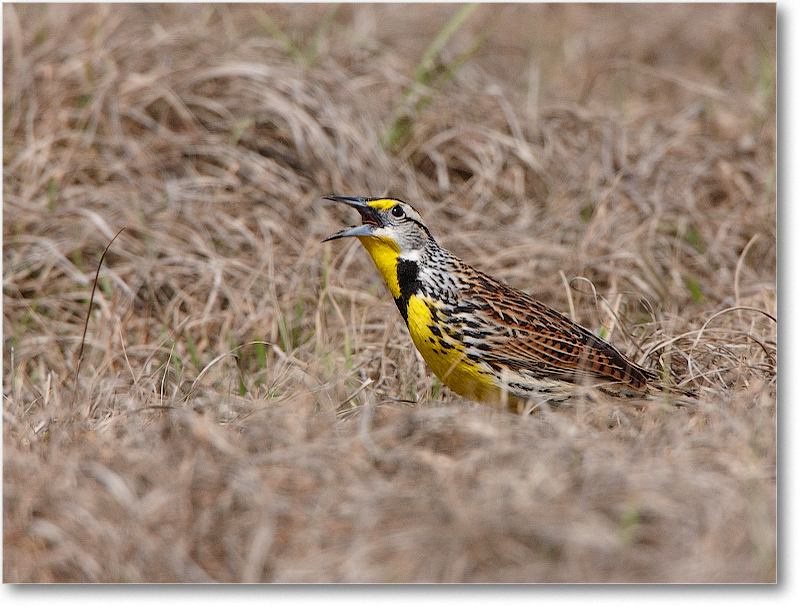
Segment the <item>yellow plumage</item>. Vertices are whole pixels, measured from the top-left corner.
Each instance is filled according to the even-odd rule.
[[[398,200],[387,198],[326,197],[355,207],[361,215],[363,224],[344,229],[324,240],[356,236],[371,257],[386,283],[409,330],[413,343],[436,376],[453,391],[467,398],[490,404],[503,403],[515,408],[526,402],[564,398],[575,384],[591,383],[612,394],[646,394],[656,377],[654,373],[631,362],[609,344],[533,298],[469,266],[438,245],[414,207]]]

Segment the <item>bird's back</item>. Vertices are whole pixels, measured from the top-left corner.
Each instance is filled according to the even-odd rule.
[[[486,392],[486,386],[464,385],[463,375],[480,374],[483,383],[494,383],[500,391],[524,400],[562,388],[567,384],[600,383],[613,390],[646,393],[648,384],[656,379],[655,374],[630,361],[611,345],[529,295],[483,273],[441,249],[439,259],[430,267],[421,269],[419,294],[434,311],[431,320],[409,327],[417,347],[442,381],[460,394],[473,398],[477,387]],[[431,331],[442,334],[440,348],[431,350]],[[430,277],[447,276],[447,289],[437,288]],[[442,354],[447,354],[449,362],[444,366],[440,359]]]

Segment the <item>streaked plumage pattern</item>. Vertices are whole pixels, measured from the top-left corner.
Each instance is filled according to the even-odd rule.
[[[363,223],[335,234],[326,240],[350,236],[358,237],[372,257],[390,289],[417,348],[436,375],[454,391],[468,398],[487,403],[503,402],[513,407],[531,399],[543,400],[569,394],[569,386],[591,384],[613,394],[645,394],[657,376],[629,360],[611,345],[534,298],[468,265],[437,244],[413,207],[396,199],[328,197],[354,207],[361,213]]]
[[[645,391],[649,381],[655,380],[655,374],[629,361],[612,346],[582,327],[523,292],[515,289],[469,266],[456,258],[450,259],[453,274],[461,277],[460,301],[449,307],[445,322],[457,328],[457,336],[467,347],[467,356],[478,362],[484,362],[498,371],[497,367],[505,366],[523,375],[574,382],[586,377],[593,377],[625,384],[637,391]]]

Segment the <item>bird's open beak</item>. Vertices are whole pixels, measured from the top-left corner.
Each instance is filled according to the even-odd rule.
[[[358,210],[362,219],[362,225],[346,228],[324,239],[323,242],[345,237],[364,236],[372,236],[375,228],[383,225],[377,211],[366,203],[367,198],[359,197],[325,196],[325,199],[342,202]]]

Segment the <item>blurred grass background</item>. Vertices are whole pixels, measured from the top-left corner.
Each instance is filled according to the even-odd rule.
[[[776,57],[774,4],[654,5],[398,5],[132,5],[6,4],[3,8],[3,217],[4,581],[255,581],[486,582],[555,581],[770,582],[776,578]],[[393,195],[416,205],[440,243],[474,265],[532,294],[604,336],[640,363],[667,371],[700,394],[696,408],[584,398],[565,409],[522,418],[463,401],[438,384],[414,350],[386,288],[358,243],[319,242],[354,219],[321,195]],[[122,226],[101,270],[78,375],[77,362],[94,275],[102,252]]]

